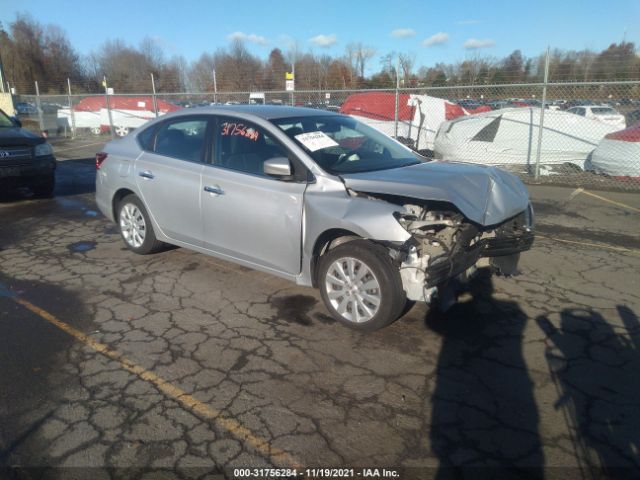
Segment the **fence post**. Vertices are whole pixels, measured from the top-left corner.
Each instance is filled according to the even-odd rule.
[[[39,88],[38,81],[35,81],[36,97],[36,105],[37,111],[40,130],[40,131],[43,135],[45,131],[43,118],[41,104]]]
[[[110,130],[110,134],[112,139],[115,139],[115,134],[111,110],[107,83],[106,76],[103,76],[103,83],[105,90],[105,95],[106,105],[108,116]]]
[[[218,91],[217,86],[217,80],[216,71],[214,67],[213,72],[214,91],[214,103],[216,104],[218,103],[217,96]]]
[[[540,171],[540,163],[542,143],[543,132],[544,124],[544,118],[546,103],[546,99],[548,79],[549,68],[550,52],[550,47],[547,48],[545,63],[544,79],[542,97],[542,101],[540,117],[539,124],[539,133],[538,137],[536,157],[535,172],[534,178],[537,180],[539,179]]]
[[[395,102],[394,125],[394,138],[398,139],[398,130],[399,108],[399,99],[400,77],[400,56],[398,53],[396,72],[396,79]]]
[[[153,110],[156,118],[158,117],[158,111],[157,104],[156,91],[155,84],[154,75],[155,74],[151,73],[152,93]]]
[[[72,138],[75,138],[76,134],[75,114],[73,108],[71,86],[70,80],[68,77],[67,81],[68,85],[68,101],[71,123],[71,130]]]

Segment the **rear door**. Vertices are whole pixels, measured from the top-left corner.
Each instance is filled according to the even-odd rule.
[[[212,165],[204,166],[201,194],[205,246],[218,253],[245,262],[279,272],[295,275],[300,272],[302,228],[303,196],[307,183],[307,172],[288,150],[273,138],[266,129],[247,121],[230,117],[219,117],[214,135],[215,146]],[[295,175],[287,180],[271,177],[263,173],[264,161],[276,157],[289,157]]]
[[[203,165],[207,154],[208,116],[179,116],[161,123],[146,149],[135,162],[135,178],[147,209],[165,235],[171,239],[198,246],[202,245],[202,228],[200,204],[200,196]]]

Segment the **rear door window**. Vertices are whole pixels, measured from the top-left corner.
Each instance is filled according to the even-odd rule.
[[[165,122],[158,130],[155,139],[154,152],[157,154],[194,162],[203,162],[205,151],[205,137],[208,123],[206,118],[201,117],[199,118],[180,118]]]

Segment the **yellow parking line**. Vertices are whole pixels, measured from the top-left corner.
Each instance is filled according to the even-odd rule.
[[[540,238],[553,241],[584,246],[588,246],[603,249],[627,253],[629,253],[640,256],[640,250],[624,248],[625,247],[617,247],[604,244],[599,244],[587,242],[578,241],[574,241],[541,235],[536,232],[536,238]]]
[[[615,201],[588,191],[582,188],[577,188],[570,196],[571,199],[579,194],[584,194],[598,199],[605,202],[627,209],[636,212],[640,213],[640,209],[626,204],[624,203]]]
[[[221,412],[200,401],[180,388],[175,386],[143,367],[129,360],[120,353],[97,341],[73,327],[57,318],[48,312],[24,299],[11,296],[14,301],[65,332],[92,349],[119,363],[121,367],[149,383],[199,416],[213,421],[220,427],[226,430],[238,439],[252,447],[261,454],[291,468],[300,468],[301,464],[287,452],[270,446],[268,441],[258,436],[234,419],[223,417]]]

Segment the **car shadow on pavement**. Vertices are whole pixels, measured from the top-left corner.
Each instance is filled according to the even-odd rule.
[[[470,300],[463,299],[445,314],[430,310],[426,318],[426,326],[442,336],[443,341],[436,369],[436,383],[432,399],[432,413],[430,435],[432,450],[439,460],[439,468],[435,478],[543,478],[544,458],[538,429],[539,416],[533,393],[533,387],[523,355],[523,332],[528,318],[516,302],[493,298],[493,286],[490,269],[480,269],[469,285]]]
[[[627,306],[617,305],[616,310],[623,325],[613,326],[599,313],[591,309],[565,309],[560,314],[560,327],[556,328],[546,316],[539,316],[536,321],[547,337],[545,354],[552,378],[558,391],[558,399],[554,407],[562,411],[570,433],[575,454],[582,470],[589,472],[595,478],[619,479],[638,478],[640,470],[640,371],[640,322],[636,314]]]
[[[0,471],[0,478],[50,478],[45,476],[32,475],[31,467],[41,465],[55,466],[49,455],[52,440],[43,438],[42,429],[52,426],[50,422],[67,422],[65,418],[59,417],[59,411],[69,407],[71,401],[65,398],[66,393],[80,387],[80,381],[65,365],[69,360],[74,341],[70,335],[54,327],[44,319],[13,300],[14,297],[24,299],[68,322],[72,327],[88,332],[93,326],[92,317],[74,294],[56,285],[33,280],[19,281],[0,272],[0,366]],[[80,408],[78,399],[73,396],[76,408]]]
[[[68,196],[95,192],[96,172],[95,158],[83,158],[81,159],[66,160],[58,162],[58,168],[56,174],[56,185],[55,196]]]

